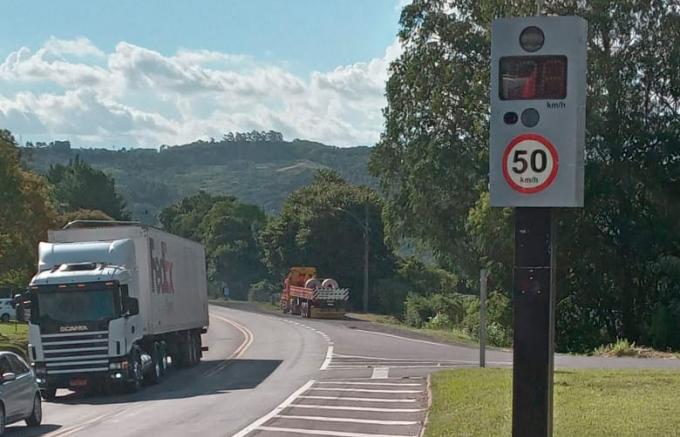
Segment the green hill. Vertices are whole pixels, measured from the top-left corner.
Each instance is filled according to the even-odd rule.
[[[285,141],[278,139],[267,141],[235,141],[207,142],[201,141],[179,146],[163,146],[159,149],[72,149],[67,142],[57,142],[22,148],[22,160],[26,166],[43,173],[53,164],[60,163],[64,164],[78,156],[87,163],[112,175],[115,179],[118,188],[125,198],[135,219],[151,224],[156,223],[156,216],[161,209],[186,196],[202,190],[212,193],[233,195],[245,202],[257,205],[270,213],[278,211],[286,197],[294,190],[310,182],[315,171],[321,168],[332,168],[352,183],[376,186],[376,181],[368,174],[367,165],[371,149],[367,147],[339,148],[303,140]]]

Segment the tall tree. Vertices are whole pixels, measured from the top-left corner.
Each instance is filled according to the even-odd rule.
[[[678,218],[680,201],[680,47],[668,43],[680,37],[680,7],[675,0],[576,1],[558,0],[546,4],[547,14],[580,15],[589,21],[588,64],[586,202],[584,210],[564,210],[560,220],[559,265],[558,346],[568,350],[584,349],[619,336],[664,346],[659,333],[674,329],[680,339],[680,324],[661,329],[664,320],[680,319],[680,287],[671,279],[679,275],[680,233]],[[390,231],[417,237],[429,243],[445,263],[472,278],[480,263],[490,263],[509,281],[511,239],[508,213],[489,208],[486,200],[488,159],[490,23],[496,17],[533,15],[534,2],[483,0],[415,0],[402,11],[400,38],[405,51],[392,65],[387,90],[386,127],[371,159],[371,171],[379,177],[386,193]]]
[[[127,211],[125,202],[116,189],[114,178],[94,168],[76,156],[75,160],[70,161],[68,165],[58,164],[51,166],[47,174],[47,180],[55,186],[55,197],[62,211],[72,211],[81,209],[101,211],[117,220],[127,220],[131,217]]]
[[[160,220],[167,231],[202,242],[206,248],[209,280],[218,288],[224,283],[229,286],[233,297],[245,299],[250,285],[262,279],[266,274],[266,269],[262,263],[256,237],[258,232],[264,225],[266,219],[263,211],[256,206],[242,203],[229,196],[215,196],[201,191],[163,210],[160,215]]]
[[[376,192],[366,187],[354,186],[346,182],[336,173],[330,170],[319,170],[312,183],[293,192],[285,202],[280,216],[269,221],[261,236],[264,257],[274,276],[281,279],[291,266],[316,266],[321,277],[331,277],[339,281],[341,286],[350,288],[350,298],[355,306],[360,307],[363,287],[364,245],[364,223],[368,214],[369,262],[370,283],[374,284],[376,280],[391,274],[394,268],[394,260],[391,250],[385,244],[382,217],[382,201]]]
[[[53,225],[56,215],[50,197],[50,189],[42,177],[34,173],[22,170],[19,164],[18,150],[15,140],[9,131],[0,130],[0,188],[0,285],[23,286],[35,270],[38,242],[46,238],[46,230]]]

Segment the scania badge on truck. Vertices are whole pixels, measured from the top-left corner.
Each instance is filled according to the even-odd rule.
[[[29,353],[44,397],[53,398],[58,388],[96,387],[107,390],[119,387],[136,391],[143,381],[159,383],[169,362],[182,366],[192,366],[199,362],[202,354],[201,335],[208,328],[208,305],[204,248],[201,244],[149,227],[133,223],[76,222],[61,230],[48,232],[48,242],[40,243],[38,272],[31,281],[26,298],[29,316]]]

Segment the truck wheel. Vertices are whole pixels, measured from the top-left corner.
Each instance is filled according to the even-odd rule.
[[[57,389],[52,387],[50,387],[40,390],[42,398],[46,401],[54,401],[56,398],[56,393]]]
[[[202,342],[201,335],[197,333],[195,335],[196,356],[196,364],[199,364],[202,358]]]
[[[10,319],[10,315],[6,313],[3,313],[1,317],[2,322],[8,322]]]
[[[163,358],[161,348],[159,343],[155,342],[153,346],[152,361],[152,370],[150,376],[150,383],[154,384],[158,384],[162,378],[163,370]]]
[[[35,427],[40,425],[42,420],[42,412],[41,399],[39,394],[36,394],[34,398],[32,414],[25,420],[27,426],[31,427]]]
[[[131,379],[128,383],[127,388],[128,388],[128,392],[132,393],[136,392],[140,390],[143,378],[141,360],[138,354],[135,353],[132,358],[130,364],[130,374]]]

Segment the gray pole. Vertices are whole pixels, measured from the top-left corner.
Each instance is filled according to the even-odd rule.
[[[363,311],[368,313],[368,290],[369,284],[368,280],[369,266],[369,238],[368,231],[369,233],[368,214],[368,199],[366,199],[365,208],[364,235],[364,279],[363,302]]]
[[[487,288],[487,283],[488,273],[486,269],[481,269],[480,274],[480,330],[479,334],[480,354],[480,368],[485,368],[485,358],[486,336],[486,310]]]

